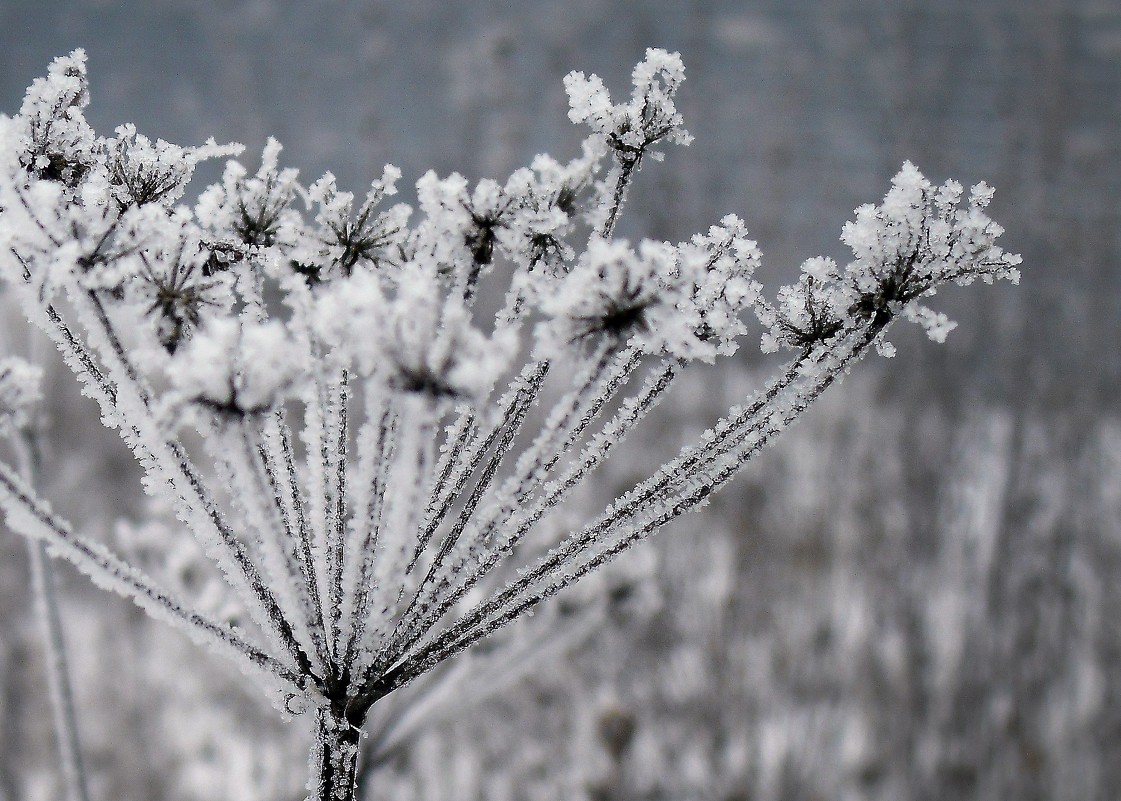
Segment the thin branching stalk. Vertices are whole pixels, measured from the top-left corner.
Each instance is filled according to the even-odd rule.
[[[49,683],[58,752],[66,798],[70,801],[89,801],[89,786],[83,754],[69,666],[69,661],[59,606],[55,579],[45,541],[27,540],[27,546],[31,568],[32,583],[46,657],[47,679]],[[15,439],[21,476],[33,487],[40,470],[40,458],[36,434],[26,429]]]

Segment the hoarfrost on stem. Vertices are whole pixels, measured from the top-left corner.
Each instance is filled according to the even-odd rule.
[[[885,332],[897,318],[912,319],[941,341],[953,324],[923,304],[943,284],[1016,277],[1017,259],[994,245],[1002,230],[984,214],[992,191],[980,184],[963,204],[960,184],[935,187],[908,162],[880,205],[860,207],[841,235],[855,256],[844,266],[826,257],[808,260],[798,280],[767,301],[754,277],[761,254],[735,215],[682,243],[614,240],[614,225],[639,168],[664,145],[690,143],[674,100],[685,76],[679,55],[651,48],[634,72],[631,100],[614,105],[600,79],[574,72],[565,79],[573,120],[592,129],[577,158],[565,163],[543,155],[502,181],[425,174],[416,182],[418,209],[387,204],[401,175],[388,165],[360,203],[328,174],[306,188],[270,138],[255,171],[235,159],[191,207],[181,201],[199,160],[241,153],[237,145],[186,148],[148,139],[126,124],[110,139],[96,137],[82,113],[88,99],[84,53],[59,58],[32,86],[18,117],[0,117],[0,270],[32,320],[44,329],[144,469],[146,491],[163,499],[219,568],[242,610],[238,626],[214,621],[63,520],[7,464],[0,464],[0,499],[13,529],[46,542],[97,580],[264,676],[283,711],[309,711],[318,723],[309,788],[317,799],[354,797],[363,727],[379,700],[430,684],[448,660],[507,626],[643,538],[707,500],[874,345],[886,352]],[[762,324],[762,349],[793,351],[774,378],[678,454],[589,518],[566,502],[659,402],[690,361],[711,362],[736,350],[750,310]],[[0,367],[0,408],[17,413],[32,384],[27,369],[6,361]],[[493,667],[545,648],[539,634],[500,638],[482,661]],[[391,742],[449,693],[437,690],[387,725],[379,742]],[[580,615],[539,616],[559,633],[583,629]],[[498,287],[502,302],[477,302]]]

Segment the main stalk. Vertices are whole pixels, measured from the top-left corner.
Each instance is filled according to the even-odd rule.
[[[311,781],[309,801],[355,801],[357,771],[362,735],[358,725],[331,709],[320,709],[316,714],[316,726],[315,739],[310,756],[310,771]]]

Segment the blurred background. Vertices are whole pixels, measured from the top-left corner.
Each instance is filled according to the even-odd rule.
[[[679,101],[695,143],[642,170],[626,209],[621,235],[681,241],[732,211],[744,219],[763,250],[767,288],[795,279],[800,261],[818,254],[845,260],[838,233],[855,206],[880,199],[905,158],[934,180],[987,181],[998,189],[990,214],[1007,228],[1003,246],[1024,256],[1022,284],[948,292],[936,305],[961,324],[943,347],[930,345],[919,330],[893,330],[898,357],[864,363],[703,513],[683,520],[635,558],[656,562],[657,605],[641,614],[620,614],[571,655],[551,662],[487,702],[420,734],[376,772],[372,798],[807,801],[814,799],[1112,799],[1121,782],[1121,312],[1121,7],[1113,0],[826,0],[483,2],[88,0],[67,3],[0,0],[0,111],[16,113],[25,88],[55,56],[83,46],[89,55],[92,125],[105,136],[121,121],[179,144],[240,140],[253,156],[273,134],[307,182],[330,169],[346,189],[361,190],[390,161],[410,184],[428,169],[501,179],[540,152],[571,158],[584,132],[568,123],[561,77],[572,68],[599,74],[617,95],[648,45],[680,51],[689,74]],[[85,745],[96,799],[302,798],[303,734],[280,723],[231,670],[60,567]],[[0,799],[56,798],[49,723],[22,542],[0,538]],[[59,506],[111,540],[139,536],[116,521],[144,516],[128,456],[58,369],[49,376],[51,435],[46,475]],[[747,341],[738,357],[684,382],[609,478],[621,487],[745,397],[771,364]],[[18,351],[27,339],[7,309],[3,336]]]

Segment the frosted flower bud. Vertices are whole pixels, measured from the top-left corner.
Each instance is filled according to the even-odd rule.
[[[689,242],[679,245],[682,278],[691,283],[688,301],[700,321],[696,334],[699,339],[714,345],[716,354],[729,355],[736,350],[735,338],[746,332],[746,328],[739,316],[742,310],[752,305],[759,295],[759,284],[752,278],[760,262],[760,255],[755,242],[747,238],[744,223],[732,214],[722,219],[720,226],[712,226],[706,234],[697,234]]]
[[[561,209],[554,207],[541,208],[523,208],[516,213],[508,227],[509,235],[502,238],[513,255],[532,269],[540,265],[551,268],[558,267],[575,256],[575,252],[565,239],[572,227],[570,219]]]
[[[507,366],[517,348],[516,336],[509,330],[489,338],[472,325],[468,311],[456,294],[444,295],[434,270],[409,264],[398,277],[396,295],[388,305],[380,329],[380,341],[385,381],[392,387],[405,392],[425,394],[435,398],[458,398],[476,401],[483,399]]]
[[[276,322],[254,323],[231,319],[212,319],[175,354],[168,367],[169,377],[173,385],[184,398],[206,409],[222,414],[241,416],[264,412],[280,402],[302,374],[305,364],[301,349],[291,339],[281,324]]]
[[[332,283],[316,294],[312,322],[316,334],[336,360],[354,370],[360,375],[372,375],[382,362],[382,354],[378,345],[380,333],[389,312],[388,302],[384,294],[381,279],[372,272],[362,271]]]
[[[803,263],[801,278],[797,284],[784,286],[780,289],[774,306],[760,300],[756,303],[756,314],[765,329],[762,339],[763,352],[772,352],[782,347],[798,350],[809,348],[830,338],[839,331],[855,296],[850,287],[842,281],[837,265],[832,259],[817,257]]]
[[[519,198],[513,214],[508,216],[508,225],[499,232],[500,241],[511,258],[532,270],[542,265],[547,271],[556,269],[575,258],[575,252],[568,240],[582,209],[587,203],[590,188],[606,152],[601,140],[592,136],[584,141],[582,155],[564,165],[545,155],[536,156],[529,170],[518,171],[507,184],[506,193]],[[517,177],[524,177],[527,186],[511,186]]]
[[[266,248],[274,246],[291,247],[298,240],[301,224],[299,214],[290,208],[299,190],[297,182],[298,171],[294,169],[279,169],[278,162],[282,146],[270,136],[262,153],[261,165],[256,174],[249,178],[246,168],[237,161],[228,161],[221,181],[201,194],[194,210],[199,223],[210,230],[219,239],[231,239],[252,248]]]
[[[573,71],[564,77],[564,84],[569,100],[569,119],[576,124],[588,124],[593,130],[606,136],[616,129],[616,107],[612,105],[608,91],[600,78],[596,75],[587,76],[581,71]]]
[[[687,146],[692,140],[674,103],[674,97],[684,78],[684,67],[678,54],[655,48],[646,50],[645,60],[636,66],[632,75],[633,91],[629,103],[613,105],[600,77],[576,71],[568,74],[564,80],[570,106],[569,117],[574,123],[586,123],[605,141],[621,164],[634,168],[648,152],[655,160],[661,156],[650,151],[650,147],[661,140]]]
[[[200,239],[196,230],[187,225],[161,239],[159,245],[142,251],[125,264],[134,265],[135,275],[126,287],[126,295],[141,307],[143,313],[154,325],[159,344],[169,353],[175,353],[180,346],[205,319],[229,310],[234,304],[233,278],[227,271],[213,271],[210,264],[215,255]]]
[[[309,268],[326,259],[342,276],[350,275],[358,264],[365,263],[375,265],[386,259],[399,248],[405,237],[407,222],[411,210],[406,204],[398,204],[387,210],[377,211],[378,207],[385,197],[397,194],[396,182],[400,177],[400,171],[392,165],[386,165],[381,179],[373,182],[362,204],[355,212],[353,193],[338,191],[333,174],[328,173],[312,185],[308,192],[309,204],[318,207],[316,218],[321,251],[303,259],[308,268],[303,271],[314,281],[326,278],[322,270]]]
[[[468,260],[467,239],[472,223],[468,210],[469,194],[466,179],[457,172],[441,180],[433,171],[429,171],[417,181],[416,188],[420,210],[424,217],[413,238],[412,249],[414,253],[422,255],[449,269]]]
[[[194,148],[179,147],[159,139],[153,142],[137,132],[133,124],[123,124],[116,129],[117,138],[106,141],[108,174],[113,196],[122,207],[157,202],[168,205],[179,199],[192,176],[196,165],[202,160],[240,153],[243,148],[238,144],[219,146],[211,138],[204,147]]]
[[[551,291],[543,293],[542,311],[553,320],[538,329],[539,347],[548,354],[570,344],[614,347],[630,344],[651,353],[670,354],[684,358],[707,357],[712,349],[696,337],[701,318],[688,300],[692,284],[682,278],[676,249],[666,243],[643,240],[637,253],[624,242],[594,239],[573,271],[558,281]]]
[[[364,272],[334,283],[315,298],[314,329],[338,360],[361,375],[380,377],[388,386],[404,392],[425,394],[434,398],[481,399],[507,367],[518,345],[512,331],[489,338],[473,326],[461,299],[444,291],[435,269],[412,263],[402,266],[390,288],[374,274]]]
[[[26,93],[19,116],[26,124],[26,143],[20,162],[34,177],[59,182],[73,189],[84,178],[96,161],[97,140],[82,111],[89,102],[85,50],[77,49],[66,56],[56,58],[50,65],[47,76],[36,79]]]
[[[537,155],[530,168],[535,175],[534,204],[539,208],[557,209],[570,219],[574,218],[600,170],[602,161],[607,154],[607,149],[602,137],[591,136],[582,141],[582,155],[563,165],[547,155]]]
[[[950,180],[937,189],[909,162],[905,162],[880,206],[866,205],[856,209],[855,219],[844,226],[841,239],[852,249],[855,259],[845,269],[845,281],[856,294],[852,308],[861,317],[882,322],[899,313],[923,326],[930,337],[940,342],[955,325],[942,314],[912,304],[919,298],[933,294],[938,285],[948,282],[967,284],[979,277],[988,282],[1000,278],[1017,281],[1020,256],[1005,253],[994,243],[1004,230],[983,213],[992,198],[992,190],[983,183],[974,187],[965,208],[960,207],[962,185]]]

